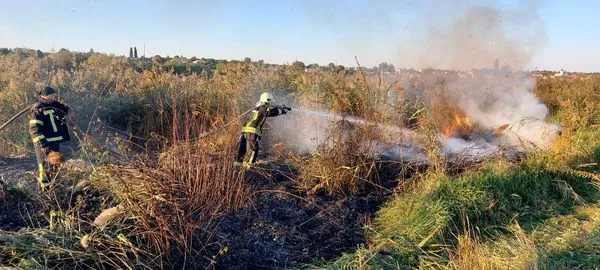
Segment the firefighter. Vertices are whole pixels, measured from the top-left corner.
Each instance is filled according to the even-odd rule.
[[[261,138],[263,126],[267,118],[285,114],[292,109],[284,105],[280,106],[272,106],[273,96],[271,93],[266,92],[261,94],[259,101],[252,113],[251,117],[242,128],[241,133],[238,153],[234,164],[243,166],[243,168],[248,169],[256,160],[259,149],[259,142]]]
[[[50,180],[55,176],[59,165],[65,160],[60,152],[60,143],[71,140],[69,134],[65,119],[69,111],[67,106],[57,101],[57,92],[51,87],[45,87],[38,92],[40,101],[33,105],[29,117],[29,132],[32,138],[34,145],[39,173],[37,178],[43,191],[50,185]]]

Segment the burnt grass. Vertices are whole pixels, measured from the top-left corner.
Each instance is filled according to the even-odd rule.
[[[100,201],[104,194],[102,194],[95,189],[83,192],[73,192],[68,189],[70,182],[66,182],[54,188],[59,199],[47,196],[50,193],[42,193],[39,189],[38,183],[35,177],[37,170],[35,163],[35,159],[30,157],[0,157],[0,231],[18,231],[24,228],[40,228],[48,225],[48,214],[51,210],[68,209],[75,205],[79,197],[85,198],[79,206],[80,217],[88,221],[87,225],[81,226],[84,228],[90,227],[89,223],[102,211]],[[60,203],[60,208],[55,204]]]
[[[27,190],[35,187],[36,181],[33,175],[27,172],[35,172],[35,161],[27,157],[0,157],[0,230],[8,231],[17,230],[23,227],[28,227],[42,219],[39,213],[41,206],[39,202],[29,196]]]
[[[379,170],[380,187],[371,186],[352,196],[309,195],[297,189],[293,170],[254,169],[246,172],[245,180],[254,192],[252,198],[246,207],[224,217],[216,227],[216,233],[220,236],[219,249],[228,251],[216,258],[216,269],[275,269],[303,267],[321,260],[329,260],[339,257],[344,253],[353,252],[360,244],[365,242],[364,228],[365,222],[374,214],[390,194],[397,183],[399,166],[386,165]]]
[[[397,186],[399,179],[409,179],[414,170],[406,170],[405,166],[395,163],[388,164],[381,162],[378,169],[379,180],[376,186],[367,184],[358,194],[346,195],[308,194],[302,190],[298,189],[297,172],[294,168],[283,164],[263,164],[246,172],[244,179],[251,190],[252,195],[245,207],[221,217],[215,227],[207,228],[213,236],[214,244],[204,248],[205,257],[191,264],[199,266],[209,264],[218,269],[267,269],[300,268],[326,260],[334,259],[345,253],[353,252],[360,244],[365,243],[364,226],[367,220],[371,218]],[[16,231],[26,227],[42,227],[48,224],[42,213],[49,212],[39,200],[27,194],[23,189],[36,188],[34,176],[27,176],[27,172],[35,172],[34,162],[28,158],[11,159],[2,158],[0,166],[6,183],[2,185],[4,193],[0,210],[0,231]],[[103,195],[94,192],[82,194],[88,201],[80,210],[84,218],[91,220],[99,213],[100,204],[95,201]],[[27,186],[17,189],[15,179],[23,179]]]

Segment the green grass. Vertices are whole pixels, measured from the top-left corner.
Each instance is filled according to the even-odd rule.
[[[590,204],[583,206],[577,207],[572,214],[563,216],[557,216],[549,219],[531,233],[531,236],[540,248],[544,264],[547,269],[592,269],[597,266],[600,261],[600,204]]]
[[[595,269],[600,259],[600,195],[599,191],[600,179],[600,76],[591,76],[584,80],[569,81],[560,79],[543,80],[537,83],[535,92],[550,109],[550,119],[563,127],[563,133],[548,152],[531,153],[525,161],[515,164],[500,160],[487,161],[480,168],[455,176],[433,173],[417,179],[412,190],[395,196],[379,211],[371,224],[367,226],[367,244],[351,254],[344,254],[341,258],[321,267],[335,269],[402,269],[421,268],[454,269]]]
[[[538,82],[535,92],[550,109],[550,120],[564,127],[562,135],[547,153],[533,153],[522,163],[492,160],[456,176],[435,170],[413,179],[411,188],[393,196],[366,227],[367,239],[356,251],[324,264],[323,268],[346,269],[400,269],[423,268],[454,269],[501,269],[537,267],[551,269],[586,269],[594,267],[599,258],[598,252],[600,233],[599,227],[600,117],[600,76],[594,75],[584,80],[549,79]],[[74,109],[74,120],[85,129],[92,116],[100,117],[102,121],[141,136],[152,136],[175,140],[193,137],[228,121],[252,106],[259,93],[266,90],[295,97],[298,107],[314,105],[372,120],[391,120],[409,123],[430,136],[425,146],[437,158],[437,130],[434,121],[422,120],[440,115],[434,111],[412,111],[412,100],[400,105],[398,112],[391,112],[385,98],[386,87],[372,87],[359,72],[353,75],[324,70],[307,73],[292,66],[268,67],[262,64],[233,61],[220,63],[210,75],[179,75],[164,71],[165,66],[155,66],[139,70],[126,59],[99,54],[88,55],[80,61],[61,61],[66,65],[74,65],[75,73],[52,63],[61,59],[13,54],[0,57],[0,120],[4,121],[25,106],[35,102],[35,89],[50,83]],[[161,255],[174,244],[186,251],[172,254],[192,254],[196,251],[182,235],[194,236],[201,222],[194,216],[176,217],[171,213],[222,210],[221,196],[233,187],[230,169],[209,167],[216,157],[206,153],[224,152],[232,154],[234,147],[212,148],[198,144],[204,158],[194,160],[195,152],[164,152],[160,168],[148,168],[142,173],[131,170],[120,179],[116,173],[96,171],[94,185],[105,186],[108,201],[127,201],[141,210],[131,218],[137,222],[119,224],[112,234],[95,230],[74,230],[70,219],[58,219],[51,228],[0,234],[0,262],[27,267],[107,266],[126,268],[140,260],[154,245]],[[353,146],[343,151],[326,151],[330,155],[316,156],[303,173],[311,180],[320,175],[337,192],[345,196],[361,189],[364,182],[374,181],[369,160],[352,155],[357,149]],[[26,120],[22,119],[1,132],[0,154],[26,153],[33,148],[25,130]],[[134,180],[145,179],[147,193],[124,192],[122,179]],[[105,263],[84,251],[79,241],[86,235],[92,235],[97,253]],[[150,258],[148,267],[159,265],[176,266],[176,259]],[[136,242],[135,237],[120,237],[125,230],[121,226],[149,236]],[[80,207],[69,205],[60,217],[76,217]],[[210,144],[218,140],[233,141],[238,134],[223,132],[223,138],[212,138]],[[127,238],[146,251],[137,253]],[[169,224],[172,237],[162,237]],[[242,196],[233,196],[231,205],[236,205]],[[12,199],[27,195],[14,192]],[[58,56],[78,57],[64,52]],[[242,188],[229,194],[243,194]],[[432,93],[437,93],[436,89],[423,89]],[[392,117],[403,114],[405,119]],[[223,156],[229,162],[233,157]],[[443,87],[436,84],[427,87]]]
[[[480,168],[454,177],[441,174],[429,174],[410,192],[398,195],[378,212],[372,224],[367,228],[369,245],[350,255],[346,255],[325,268],[356,269],[373,269],[420,268],[455,268],[457,255],[469,241],[475,243],[477,248],[491,253],[488,257],[496,260],[479,266],[486,268],[501,267],[510,261],[516,260],[519,254],[537,254],[523,257],[536,260],[535,264],[552,269],[559,265],[567,264],[576,267],[598,258],[592,249],[598,245],[598,230],[585,231],[581,222],[577,223],[585,209],[596,206],[600,195],[594,181],[568,172],[545,168],[544,159],[538,157],[521,164],[513,164],[500,160],[488,162]],[[522,231],[523,246],[536,251],[527,253],[509,249],[515,241],[514,224],[519,224]],[[565,243],[557,249],[548,244],[553,242],[549,237],[561,234],[570,235],[571,242]],[[573,221],[565,227],[551,226],[562,219]],[[521,261],[519,265],[530,265],[532,261]],[[369,257],[367,262],[358,257]],[[547,238],[538,237],[546,232]]]

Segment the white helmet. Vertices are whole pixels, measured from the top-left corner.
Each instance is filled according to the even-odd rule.
[[[259,101],[259,103],[264,104],[270,104],[273,100],[274,98],[272,94],[268,92],[265,92],[261,94]]]

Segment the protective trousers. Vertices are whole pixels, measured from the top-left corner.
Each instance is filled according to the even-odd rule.
[[[35,150],[37,163],[38,167],[38,175],[37,179],[43,191],[50,184],[50,180],[54,178],[55,175],[58,170],[58,165],[49,164],[46,158],[48,154],[52,151],[59,152],[60,148],[58,143],[49,143],[47,147],[41,147],[40,143],[34,143]]]
[[[247,164],[253,164],[256,160],[258,154],[260,137],[256,134],[252,133],[241,133],[240,140],[238,152],[236,159],[237,162],[243,162]],[[251,155],[246,159],[247,152]]]

